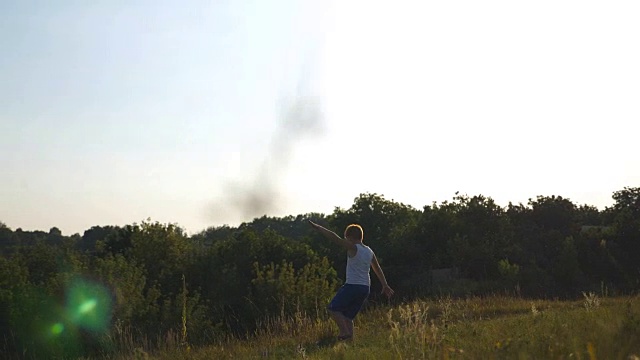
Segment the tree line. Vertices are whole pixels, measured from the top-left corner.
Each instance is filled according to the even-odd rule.
[[[614,204],[602,211],[591,205],[578,205],[561,196],[539,196],[524,203],[499,206],[489,197],[456,194],[451,200],[418,209],[374,193],[360,194],[348,209],[336,207],[331,214],[313,213],[282,217],[264,216],[238,226],[213,226],[189,237],[179,225],[148,221],[122,226],[95,226],[80,234],[65,236],[55,227],[46,232],[14,230],[0,222],[0,336],[6,353],[53,354],[81,354],[116,351],[119,339],[150,339],[172,332],[189,344],[206,343],[229,336],[246,336],[273,319],[302,314],[314,318],[326,317],[324,308],[344,278],[345,254],[314,232],[305,221],[310,218],[340,233],[349,223],[359,223],[364,227],[365,242],[374,248],[388,279],[399,296],[395,301],[445,294],[454,296],[479,295],[504,291],[521,296],[572,298],[586,291],[620,294],[636,292],[640,284],[640,188],[628,187],[613,193]],[[386,301],[377,295],[380,286],[374,281],[369,306]],[[449,269],[454,276],[438,282],[433,273],[439,269]]]

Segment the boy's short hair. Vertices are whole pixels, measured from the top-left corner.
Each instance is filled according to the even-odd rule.
[[[355,238],[360,240],[361,242],[363,239],[363,230],[361,226],[357,224],[351,224],[346,227],[345,232],[345,237]]]

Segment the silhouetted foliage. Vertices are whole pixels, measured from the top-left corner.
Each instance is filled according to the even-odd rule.
[[[489,196],[456,194],[451,201],[426,206],[419,210],[376,194],[360,194],[348,209],[335,208],[330,215],[315,213],[281,217],[264,216],[237,226],[213,226],[189,237],[179,225],[147,221],[123,226],[93,226],[81,235],[64,236],[56,226],[47,232],[15,230],[0,222],[0,336],[6,353],[21,354],[26,350],[34,358],[45,356],[74,357],[90,354],[107,354],[117,348],[119,338],[149,339],[181,331],[184,324],[188,341],[194,344],[211,341],[230,334],[245,336],[270,319],[304,313],[310,316],[325,317],[324,308],[344,278],[345,253],[310,228],[306,220],[311,218],[341,234],[347,224],[358,223],[364,227],[364,241],[374,249],[391,284],[400,300],[445,293],[459,295],[506,291],[533,297],[576,297],[583,291],[606,291],[610,294],[637,292],[640,286],[640,188],[625,188],[613,194],[614,205],[601,211],[590,205],[577,205],[562,196],[539,196],[525,204],[511,204],[501,208]],[[88,331],[69,323],[73,318],[65,309],[70,300],[70,290],[79,281],[106,288],[111,306],[104,319],[109,324],[106,329]],[[376,303],[379,286],[374,276],[371,301]]]

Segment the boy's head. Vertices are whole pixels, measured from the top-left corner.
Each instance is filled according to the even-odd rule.
[[[351,224],[346,227],[344,234],[344,237],[349,240],[356,242],[362,242],[363,240],[363,230],[361,226],[357,224]]]

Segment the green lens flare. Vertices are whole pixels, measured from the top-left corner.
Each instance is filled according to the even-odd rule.
[[[19,348],[26,352],[28,358],[76,359],[82,355],[87,338],[88,332],[95,336],[92,342],[107,331],[110,324],[112,308],[112,297],[110,291],[105,287],[96,282],[89,281],[78,276],[71,276],[64,289],[65,301],[62,305],[59,300],[57,287],[53,291],[42,286],[38,286],[27,283],[20,291],[15,294],[15,304],[19,304],[8,315],[15,343]],[[0,344],[1,350],[4,344]]]
[[[50,329],[52,335],[57,335],[61,334],[64,330],[64,325],[61,323],[56,323],[51,327],[51,331]]]
[[[111,312],[111,298],[108,290],[103,286],[80,279],[72,283],[67,293],[67,311],[70,321],[77,326],[89,330],[99,332],[106,330],[109,324]]]
[[[96,306],[97,304],[97,300],[95,299],[91,299],[84,302],[84,303],[80,305],[78,311],[80,314],[84,314],[88,313],[93,310]]]

